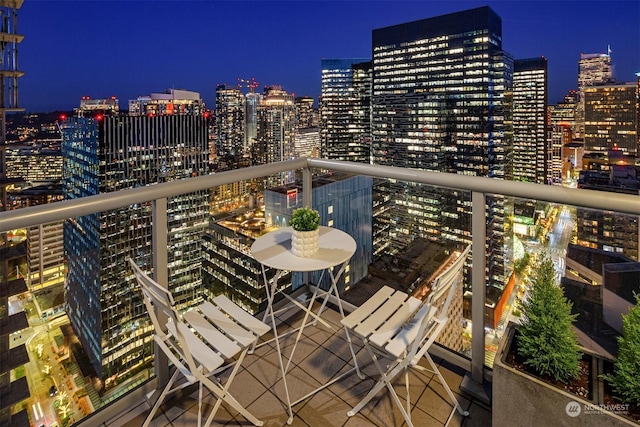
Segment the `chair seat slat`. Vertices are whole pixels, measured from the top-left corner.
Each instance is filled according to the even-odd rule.
[[[183,317],[196,332],[202,336],[206,342],[217,350],[226,358],[233,358],[241,349],[237,344],[232,341],[224,334],[218,330],[216,326],[208,321],[207,319],[195,310],[191,310],[183,314]]]
[[[228,317],[225,313],[208,301],[206,301],[198,307],[209,319],[212,322],[226,334],[244,348],[252,344],[256,340],[256,336],[252,332]]]
[[[393,294],[394,289],[385,285],[359,307],[352,312],[347,316],[341,320],[341,324],[347,328],[352,329],[372,313],[387,300],[389,296]]]
[[[239,323],[259,336],[261,336],[271,330],[271,327],[250,314],[234,303],[230,299],[224,295],[219,295],[213,299],[213,302],[238,321]]]
[[[411,318],[419,307],[421,303],[421,301],[414,297],[409,297],[402,306],[398,308],[394,314],[380,327],[369,336],[369,341],[379,347],[384,347],[388,342],[395,338],[407,320]]]
[[[392,295],[391,295],[387,301],[367,318],[354,328],[354,332],[361,337],[367,337],[375,331],[391,317],[404,303],[407,296],[404,292],[397,291]]]
[[[399,357],[410,348],[417,336],[422,322],[429,312],[431,307],[426,305],[425,304],[416,314],[416,315],[407,322],[393,339],[385,346],[385,350],[396,357]]]
[[[219,367],[223,365],[224,361],[218,354],[200,340],[183,322],[178,323],[178,327],[187,344],[188,348],[194,359],[204,367],[207,372],[212,372]],[[166,327],[176,336],[177,336],[175,325],[173,322],[169,322]]]

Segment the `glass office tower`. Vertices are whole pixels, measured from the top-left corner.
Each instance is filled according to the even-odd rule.
[[[64,240],[68,266],[66,289],[67,312],[73,328],[104,387],[112,388],[120,381],[149,367],[145,362],[153,354],[151,346],[152,330],[132,277],[128,271],[126,258],[130,257],[149,271],[152,267],[151,256],[152,206],[148,203],[139,203],[128,207],[67,220],[64,225]],[[208,157],[206,118],[201,114],[175,115],[100,116],[69,119],[63,125],[63,184],[66,199],[72,199],[199,175],[205,171]],[[202,301],[200,238],[208,219],[208,191],[198,191],[170,198],[167,202],[168,230],[168,266],[169,287],[180,310]]]
[[[609,150],[620,150],[628,154],[638,155],[637,116],[637,85],[634,81],[629,83],[611,84],[587,87],[584,89],[585,127],[584,138],[585,150],[605,152]]]
[[[580,138],[584,138],[585,124],[585,97],[584,90],[588,87],[612,82],[614,79],[610,50],[607,54],[603,53],[587,54],[581,53],[578,63],[578,90],[579,100],[576,112],[576,136]]]
[[[502,50],[501,18],[487,6],[465,11],[373,30],[372,157],[376,164],[505,179],[507,172],[506,165],[510,149],[504,137],[503,94],[512,80],[513,62]],[[392,208],[386,210],[392,244],[399,248],[420,236],[435,240],[451,240],[466,243],[470,242],[471,203],[469,194],[397,182],[389,182],[387,190]],[[504,199],[488,196],[487,207],[491,221],[487,226],[488,238],[488,281],[502,287],[504,281]]]
[[[370,103],[371,63],[369,59],[359,58],[350,58],[346,59],[324,59],[320,62],[322,67],[320,106],[321,134],[321,148],[323,157],[331,159],[370,163]]]
[[[549,167],[551,150],[548,145],[547,126],[547,60],[543,57],[518,60],[514,62],[512,115],[513,125],[513,179],[518,181],[533,182],[543,184],[553,182]]]

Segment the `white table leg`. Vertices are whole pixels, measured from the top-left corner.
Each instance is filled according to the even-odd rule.
[[[283,272],[282,270],[278,270],[272,282],[270,287],[267,279],[264,265],[262,265],[262,271],[268,303],[263,318],[263,323],[268,315],[270,315],[279,361],[286,397],[287,409],[289,416],[287,424],[291,425],[293,421],[293,415],[286,377],[279,340],[273,307],[274,296],[277,289],[277,283]]]

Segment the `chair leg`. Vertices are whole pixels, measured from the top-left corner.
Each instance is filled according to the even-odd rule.
[[[144,424],[143,422],[143,427],[148,427],[155,413],[163,401],[165,396],[171,391],[171,387],[175,381],[180,372],[177,368],[176,370],[163,390],[161,394],[156,401],[150,412],[145,419]]]
[[[437,375],[440,382],[443,386],[450,398],[453,404],[455,409],[462,415],[466,417],[470,414],[462,408],[457,399],[446,382],[444,378],[437,367],[437,366],[428,353],[425,353],[424,356],[426,358],[433,369],[433,372]]]
[[[223,387],[212,382],[211,379],[207,378],[209,387],[216,396],[217,400],[208,417],[204,427],[209,427],[223,400],[242,415],[253,424],[257,426],[262,426],[263,422],[258,419],[245,408],[228,392],[229,388],[241,366],[248,349],[245,349],[239,356],[229,377]]]
[[[358,413],[374,396],[386,386],[388,390],[406,422],[409,427],[413,427],[410,415],[410,411],[405,410],[404,406],[397,395],[391,382],[401,371],[405,370],[407,389],[407,406],[409,407],[411,403],[410,401],[408,379],[408,366],[405,363],[397,363],[385,371],[380,364],[379,360],[375,353],[366,341],[365,346],[369,352],[380,374],[380,378],[370,391],[351,411],[346,414],[351,417]]]
[[[201,427],[202,423],[202,412],[203,392],[203,385],[201,381],[200,381],[198,385],[199,390],[198,399],[198,422],[197,427]]]

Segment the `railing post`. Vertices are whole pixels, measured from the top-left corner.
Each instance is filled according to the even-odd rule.
[[[303,178],[302,182],[303,190],[303,205],[306,207],[312,207],[312,175],[310,167],[303,167]]]
[[[302,181],[303,193],[303,206],[311,208],[312,206],[312,175],[311,170],[307,165],[303,169],[303,177]],[[303,280],[306,285],[311,283],[311,272],[303,272]]]
[[[472,195],[472,222],[471,226],[472,238],[472,301],[471,305],[472,325],[472,331],[471,346],[472,350],[471,361],[471,374],[464,377],[460,388],[469,394],[489,404],[490,399],[483,386],[484,380],[485,343],[484,331],[486,288],[485,282],[486,260],[486,218],[485,193],[474,191]]]
[[[166,289],[168,289],[168,271],[167,267],[168,263],[167,242],[168,227],[167,210],[167,198],[161,198],[153,201],[152,216],[152,253],[153,277],[156,282]],[[168,359],[155,343],[154,348],[154,370],[158,383],[158,389],[163,388],[168,383],[169,379]]]
[[[486,220],[485,193],[473,192],[472,197],[472,312],[472,379],[476,382],[482,384],[484,379],[483,375],[485,355],[484,324],[485,317],[486,279],[486,251],[485,247],[486,243]]]

